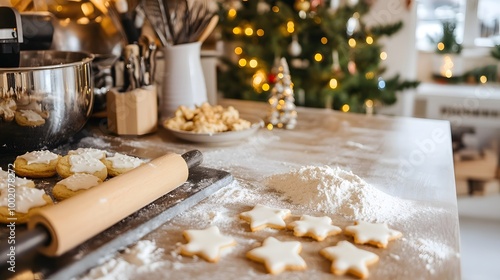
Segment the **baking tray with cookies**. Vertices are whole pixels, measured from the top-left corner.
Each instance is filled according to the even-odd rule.
[[[98,264],[113,253],[133,243],[171,219],[233,181],[232,175],[224,171],[200,166],[203,156],[199,150],[193,150],[180,155],[173,153],[154,158],[140,158],[112,151],[90,148],[81,148],[77,145],[67,144],[50,151],[35,151],[9,159],[2,157],[0,177],[2,188],[0,204],[0,219],[5,226],[0,228],[1,267],[0,278],[6,279],[16,275],[28,274],[39,279],[69,279],[84,272]]]

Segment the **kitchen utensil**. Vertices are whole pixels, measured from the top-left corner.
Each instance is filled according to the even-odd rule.
[[[0,68],[0,104],[4,113],[20,114],[22,110],[32,110],[41,116],[45,122],[41,125],[33,126],[22,126],[13,118],[6,118],[6,114],[0,115],[0,154],[5,155],[19,154],[30,150],[34,150],[46,147],[53,147],[58,144],[66,141],[83,127],[91,113],[93,101],[93,89],[91,73],[91,63],[94,56],[81,52],[45,51],[20,51],[20,67],[10,68]]]
[[[15,67],[19,66],[19,59],[20,45],[23,41],[23,32],[21,18],[19,13],[15,9],[8,7],[0,7],[0,18],[2,19],[0,22],[0,67]]]
[[[118,60],[118,56],[111,54],[94,54],[94,59],[92,62],[92,71],[94,86],[94,92],[93,113],[100,112],[106,109],[106,95],[109,90],[114,86],[114,81],[112,72],[112,68],[117,60]]]
[[[166,16],[165,7],[162,0],[143,0],[142,4],[144,8],[144,11],[154,30],[160,41],[163,46],[166,46],[170,44],[167,38],[167,34],[166,30],[167,26],[167,20]]]
[[[207,25],[206,27],[200,35],[198,39],[197,40],[198,42],[202,42],[203,43],[209,36],[213,31],[217,25],[219,20],[219,16],[217,15],[216,15],[212,17],[210,21]]]

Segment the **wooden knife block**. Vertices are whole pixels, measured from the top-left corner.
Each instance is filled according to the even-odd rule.
[[[117,89],[111,89],[107,94],[107,104],[108,128],[110,131],[119,135],[142,135],[154,132],[157,130],[158,117],[158,106],[156,86],[152,85],[125,92],[121,92]]]

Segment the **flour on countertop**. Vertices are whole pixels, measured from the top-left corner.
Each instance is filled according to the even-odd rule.
[[[287,173],[275,175],[268,178],[266,183],[270,187],[282,193],[288,199],[295,204],[300,205],[305,209],[311,209],[330,214],[338,214],[346,218],[356,220],[362,220],[374,222],[387,222],[396,218],[401,219],[407,218],[412,215],[415,208],[413,202],[391,196],[379,190],[351,172],[342,169],[338,167],[334,168],[327,166],[304,166],[296,170],[293,170]]]
[[[139,240],[133,247],[125,249],[125,251],[120,255],[93,269],[81,279],[84,280],[94,279],[105,280],[124,279],[125,276],[128,279],[134,279],[134,275],[153,272],[164,265],[166,264],[160,261],[164,250],[161,248],[157,248],[154,242],[147,240]]]

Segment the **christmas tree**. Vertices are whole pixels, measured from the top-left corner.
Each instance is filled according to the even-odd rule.
[[[417,86],[419,82],[411,81],[402,81],[398,75],[383,79],[385,68],[380,64],[387,56],[379,42],[380,37],[394,35],[402,26],[402,21],[384,25],[367,27],[362,18],[370,11],[370,0],[328,0],[231,0],[220,3],[220,26],[222,39],[226,45],[231,46],[232,57],[228,56],[222,59],[223,64],[218,74],[219,89],[227,98],[234,98],[266,101],[276,78],[273,67],[277,58],[284,57],[289,61],[290,73],[293,81],[297,104],[303,106],[332,108],[343,111],[360,112],[371,111],[376,104],[392,104],[396,102],[396,91]]]

